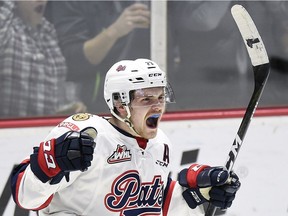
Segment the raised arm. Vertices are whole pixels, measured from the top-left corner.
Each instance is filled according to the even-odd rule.
[[[14,169],[11,180],[12,194],[15,202],[21,207],[33,210],[45,208],[51,201],[56,192],[72,184],[76,177],[82,173],[80,171],[86,171],[91,164],[95,145],[94,139],[97,133],[95,129],[89,127],[79,132],[75,131],[68,131],[57,138],[53,138],[41,143],[38,147],[34,147],[34,150],[29,159],[22,162],[19,166]],[[72,171],[79,171],[75,172],[71,173]]]

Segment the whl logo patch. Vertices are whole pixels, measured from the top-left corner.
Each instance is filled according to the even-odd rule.
[[[131,161],[132,155],[131,157],[130,149],[129,151],[125,145],[120,146],[118,143],[117,148],[113,153],[107,160],[107,161],[109,164],[113,164],[122,162]]]

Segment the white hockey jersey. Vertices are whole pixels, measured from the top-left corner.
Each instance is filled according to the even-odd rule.
[[[39,210],[39,216],[51,215],[56,216],[70,215],[93,216],[136,216],[141,215],[180,216],[203,215],[203,211],[201,207],[194,209],[190,209],[182,197],[182,187],[175,181],[171,181],[169,177],[170,168],[172,161],[170,161],[170,142],[164,133],[159,129],[156,137],[143,144],[143,139],[137,139],[113,126],[104,118],[94,115],[86,113],[74,115],[66,119],[55,127],[46,138],[45,141],[57,137],[70,130],[79,131],[87,127],[93,127],[97,130],[98,134],[95,139],[96,145],[93,157],[92,165],[85,172],[77,171],[71,172],[69,182],[64,178],[57,184],[42,183],[32,172],[28,160],[28,165],[24,171],[18,174],[17,179],[17,186],[14,191],[14,196],[17,203],[24,208],[30,209]]]

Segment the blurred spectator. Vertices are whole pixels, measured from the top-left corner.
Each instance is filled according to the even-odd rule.
[[[43,17],[46,1],[0,1],[0,90],[1,106],[0,113],[0,117],[18,117],[55,114],[59,111],[64,113],[72,108],[73,112],[78,111],[83,111],[85,107],[80,103],[73,104],[68,107],[64,103],[64,99],[65,85],[66,68],[65,61],[58,46],[54,28]]]
[[[89,112],[103,112],[106,110],[105,103],[98,103],[95,101],[104,100],[101,92],[103,92],[104,75],[112,64],[122,59],[150,58],[150,11],[147,3],[136,3],[133,1],[52,1],[48,3],[47,17],[53,22],[59,36],[60,46],[67,61],[68,69],[68,79],[79,82],[80,92],[80,98],[87,104]]]
[[[183,104],[187,106],[192,98],[203,97],[196,102],[200,107],[202,103],[209,107],[209,102],[215,107],[224,108],[223,105],[227,99],[228,94],[226,86],[228,82],[234,85],[235,92],[239,95],[237,88],[243,88],[243,83],[247,83],[246,78],[253,74],[248,72],[251,66],[247,51],[242,38],[231,14],[231,7],[235,4],[241,4],[246,8],[253,18],[261,34],[267,49],[270,50],[270,44],[271,38],[269,35],[271,31],[270,19],[266,17],[268,9],[264,2],[256,1],[181,1],[168,1],[169,27],[172,33],[170,41],[174,46],[173,54],[177,61],[175,65],[174,73],[170,73],[173,77],[173,84],[176,96],[180,93],[183,96],[177,100],[177,104]],[[239,97],[235,100],[235,103],[240,103]],[[246,99],[244,94],[242,100]],[[235,104],[230,101],[230,105]],[[265,22],[262,21],[265,17]]]
[[[239,33],[231,16],[230,15],[231,1],[171,1],[169,3],[170,27],[172,28],[173,36],[172,36],[174,45],[179,49],[180,64],[180,68],[179,72],[187,78],[196,73],[204,73],[204,70],[212,70],[219,69],[226,70],[232,67],[235,69],[235,63],[238,43],[235,44],[235,40],[239,40]],[[226,59],[225,65],[221,60],[219,63],[219,59]]]
[[[222,69],[223,70],[236,70],[241,73],[245,73],[247,68],[243,64],[245,60],[242,55],[247,56],[244,44],[238,42],[242,40],[237,27],[233,19],[230,11],[232,6],[237,3],[243,5],[251,15],[258,29],[265,38],[265,42],[269,44],[271,42],[268,33],[271,29],[271,20],[265,15],[269,14],[269,2],[231,1],[171,1],[169,4],[169,16],[170,27],[174,33],[172,37],[174,45],[179,48],[179,52],[181,63],[187,73],[191,73],[191,65],[193,69],[208,70]],[[265,21],[262,21],[265,16]]]
[[[288,2],[286,1],[274,1],[272,2],[266,2],[269,6],[271,14],[269,14],[269,17],[273,17],[272,30],[273,37],[275,44],[274,42],[274,47],[276,48],[275,52],[271,53],[270,58],[271,65],[272,69],[277,69],[275,70],[284,74],[288,74]]]

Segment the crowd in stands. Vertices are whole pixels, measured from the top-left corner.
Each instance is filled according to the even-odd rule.
[[[11,118],[54,115],[66,115],[78,112],[85,112],[100,113],[105,111],[106,107],[102,94],[105,74],[113,63],[123,59],[150,58],[150,42],[151,2],[147,1],[24,1],[1,0],[0,5],[0,118]],[[182,95],[186,91],[193,99],[193,94],[200,94],[205,92],[205,80],[197,90],[193,91],[189,79],[198,80],[200,84],[203,76],[215,78],[214,74],[232,78],[234,73],[240,76],[245,75],[250,65],[249,60],[238,30],[230,14],[230,9],[235,1],[168,1],[167,11],[168,15],[168,77],[175,91],[177,104],[175,109],[190,108],[186,103],[187,98]],[[271,64],[273,68],[284,73],[288,67],[287,59],[288,51],[288,28],[287,17],[288,3],[284,1],[236,1],[245,7],[252,16],[260,32],[271,57]]]

